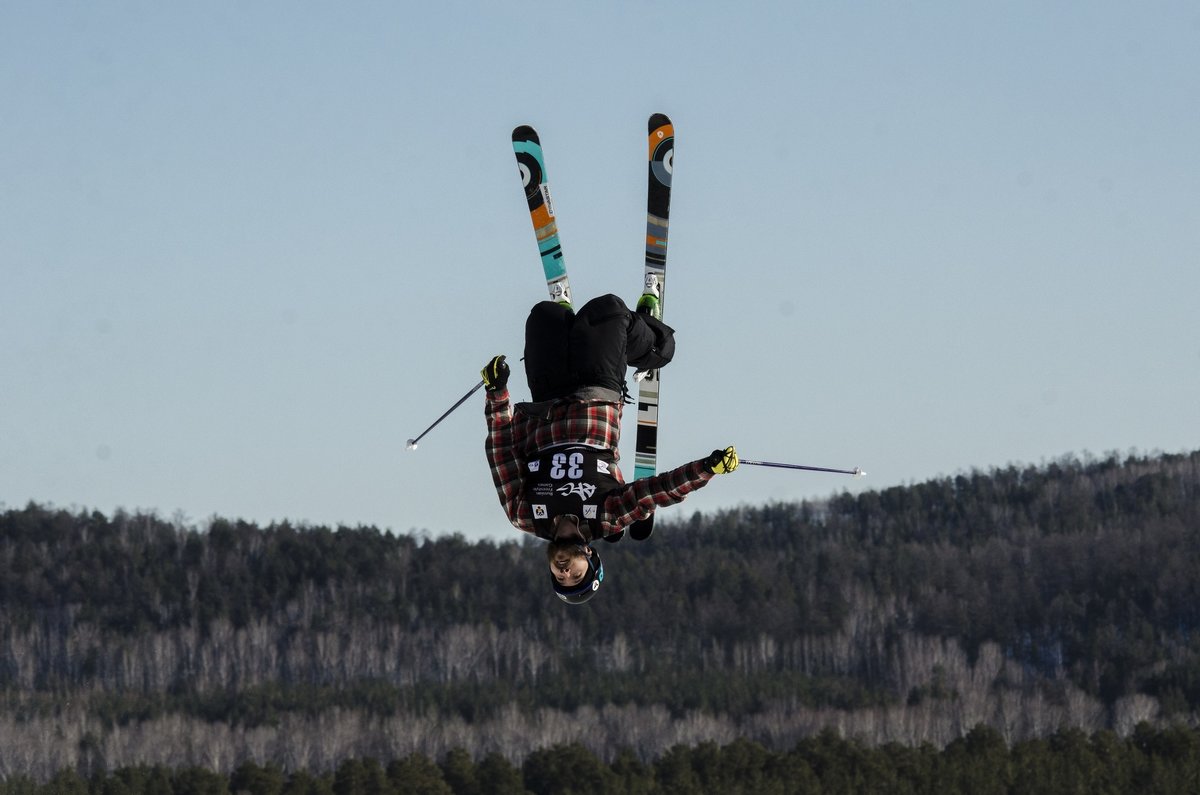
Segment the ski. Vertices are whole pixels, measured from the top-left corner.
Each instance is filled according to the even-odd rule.
[[[669,212],[673,167],[674,130],[672,122],[665,114],[655,113],[648,119],[648,176],[646,242],[642,301],[650,302],[653,315],[661,321],[664,301]],[[661,380],[659,370],[651,370],[642,377],[639,387],[634,476],[638,479],[654,476],[657,466],[657,442]],[[652,534],[654,513],[646,519],[635,523],[630,527],[630,536],[637,540],[644,540]]]
[[[553,205],[550,194],[542,148],[537,132],[530,125],[520,125],[513,130],[512,143],[524,189],[530,215],[551,300],[571,305],[571,293],[554,214]]]

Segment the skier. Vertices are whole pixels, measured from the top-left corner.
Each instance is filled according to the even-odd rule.
[[[642,370],[659,369],[671,361],[674,351],[674,331],[653,316],[657,295],[642,295],[635,313],[615,294],[594,298],[574,314],[569,304],[546,301],[535,304],[527,320],[525,335],[525,368],[532,401],[511,407],[507,386],[510,370],[503,355],[493,357],[481,372],[486,390],[485,414],[489,431],[485,448],[499,500],[513,526],[551,542],[547,549],[552,587],[561,600],[576,604],[589,600],[604,579],[603,563],[590,541],[619,541],[626,526],[650,516],[656,507],[678,503],[717,474],[732,472],[739,462],[732,446],[668,472],[626,484],[618,468],[620,424],[626,394],[626,366]]]

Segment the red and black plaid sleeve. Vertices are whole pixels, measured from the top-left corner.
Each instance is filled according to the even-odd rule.
[[[485,404],[485,416],[488,428],[485,449],[497,495],[511,523],[525,532],[534,532],[531,517],[522,498],[524,462],[519,454],[513,417],[507,388],[487,393]]]
[[[638,520],[645,519],[658,507],[679,503],[690,493],[707,484],[715,476],[704,467],[704,459],[700,459],[659,475],[635,481],[612,493],[605,501],[604,513],[608,520],[602,525],[603,534],[607,535],[618,532],[626,526]]]

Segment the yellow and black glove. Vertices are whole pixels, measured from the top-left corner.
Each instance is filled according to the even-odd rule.
[[[480,373],[487,392],[496,391],[506,388],[510,372],[510,368],[505,361],[506,357],[503,354],[492,358]]]
[[[705,467],[708,472],[715,474],[723,474],[733,472],[738,467],[739,459],[736,450],[732,445],[722,450],[714,450],[712,454],[705,460]]]

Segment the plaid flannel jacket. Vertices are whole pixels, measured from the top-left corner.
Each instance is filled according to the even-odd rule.
[[[498,497],[511,523],[524,532],[536,534],[531,505],[523,495],[523,481],[527,461],[539,451],[562,444],[581,444],[609,449],[619,461],[620,424],[623,406],[612,402],[563,400],[551,404],[543,417],[512,409],[507,388],[487,393],[485,408],[488,430],[485,448]],[[625,484],[618,467],[615,476],[624,485],[608,494],[598,520],[591,524],[593,538],[614,534],[635,521],[648,517],[657,507],[678,503],[694,490],[703,486],[712,478],[701,459],[661,474]]]

